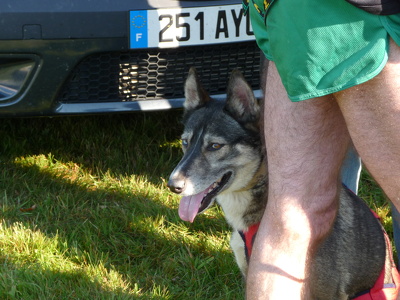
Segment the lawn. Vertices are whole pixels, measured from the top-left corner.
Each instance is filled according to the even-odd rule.
[[[180,120],[181,111],[102,116],[0,120],[0,299],[184,299],[244,299],[243,280],[229,248],[229,231],[220,209],[216,207],[199,216],[193,224],[180,221],[177,212],[179,197],[167,191],[166,184],[169,174],[180,158],[179,137],[181,129]],[[374,182],[364,172],[361,187],[361,194],[371,203],[378,199],[372,206],[378,211],[387,229],[391,232],[390,212]]]

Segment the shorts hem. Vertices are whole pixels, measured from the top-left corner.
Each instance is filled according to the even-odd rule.
[[[329,88],[322,90],[312,92],[305,94],[294,96],[287,95],[292,102],[298,102],[306,100],[323,96],[337,92],[366,82],[378,75],[382,70],[386,64],[388,60],[388,51],[387,51],[382,61],[382,62],[374,71],[363,77],[342,85],[337,86]]]

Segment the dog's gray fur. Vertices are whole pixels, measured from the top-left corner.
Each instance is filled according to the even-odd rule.
[[[208,208],[216,200],[221,206],[228,222],[234,229],[231,240],[231,245],[238,264],[244,275],[248,269],[244,249],[244,244],[237,231],[245,231],[249,226],[259,222],[266,206],[267,172],[259,130],[260,108],[250,88],[239,71],[233,71],[228,84],[226,102],[211,99],[201,85],[195,70],[191,68],[185,85],[184,130],[182,136],[184,156],[171,174],[168,184],[171,190],[183,196],[180,209],[181,218],[192,222],[196,214]],[[349,191],[344,188],[340,194],[339,211],[332,231],[328,238],[323,242],[311,264],[311,288],[314,299],[329,300],[348,299],[358,293],[372,287],[385,265],[386,247],[381,226],[365,204]],[[195,204],[195,194],[199,195],[214,183],[219,181],[227,173],[231,174],[228,180],[222,179],[223,186],[212,195],[210,203]]]

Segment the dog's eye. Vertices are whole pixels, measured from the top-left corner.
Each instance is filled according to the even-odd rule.
[[[224,145],[223,144],[215,143],[211,143],[208,148],[208,150],[212,151],[221,149]]]
[[[186,139],[182,139],[181,141],[182,147],[187,147],[188,145],[188,141]]]

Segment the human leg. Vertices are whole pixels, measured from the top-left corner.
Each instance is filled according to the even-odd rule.
[[[350,146],[346,155],[344,162],[342,166],[341,173],[342,182],[352,191],[357,194],[359,181],[361,170],[361,160],[355,150],[353,146]],[[391,202],[390,208],[391,206],[393,229],[394,243],[397,250],[397,262],[399,267],[400,259],[400,213]]]
[[[391,41],[391,49],[388,62],[381,73],[366,83],[353,87],[335,94],[335,96],[346,121],[351,136],[355,146],[365,165],[371,174],[395,206],[400,210],[400,97],[400,47]]]
[[[360,175],[362,166],[361,165],[361,160],[355,150],[353,146],[350,146],[346,155],[344,162],[342,166],[341,173],[342,182],[352,191],[357,194]],[[397,250],[397,262],[399,267],[400,259],[400,213],[391,202],[391,208],[393,228],[394,243]]]
[[[308,273],[308,261],[321,240],[326,236],[330,229],[337,211],[338,178],[342,161],[349,143],[349,136],[343,119],[336,103],[330,96],[294,103],[290,102],[278,74],[274,64],[270,62],[267,74],[264,121],[269,173],[269,187],[268,204],[253,249],[247,280],[247,299],[310,299],[308,290],[305,284]]]

